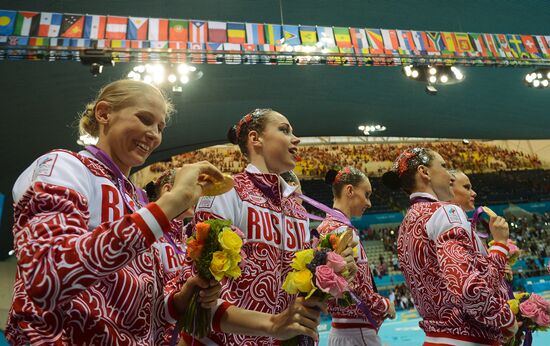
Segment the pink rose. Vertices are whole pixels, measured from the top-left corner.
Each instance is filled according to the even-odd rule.
[[[332,251],[328,252],[326,260],[326,265],[332,269],[335,273],[339,273],[343,271],[346,265],[346,263],[343,257],[336,253]]]
[[[549,327],[550,325],[550,317],[546,311],[540,310],[539,311],[539,312],[534,318],[535,323],[540,326],[545,327]]]
[[[327,265],[320,265],[316,267],[315,275],[316,277],[316,287],[322,291],[329,294],[334,297],[338,298],[342,298],[344,292],[348,290],[348,284],[346,280],[335,273],[334,270]]]
[[[522,315],[523,316],[530,319],[533,319],[541,310],[536,303],[531,300],[528,299],[520,304],[519,308]]]
[[[531,300],[542,310],[550,313],[550,302],[549,302],[539,295],[533,293],[533,294],[530,295],[529,300]]]
[[[509,250],[509,256],[511,257],[515,255],[520,249],[515,244],[512,240],[508,239],[507,244],[506,244]]]

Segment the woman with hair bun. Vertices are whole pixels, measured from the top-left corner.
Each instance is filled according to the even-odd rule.
[[[506,264],[508,229],[503,227],[491,231],[496,243],[490,247],[488,256],[483,256],[475,242],[475,237],[463,209],[447,202],[453,198],[453,178],[446,166],[444,159],[435,151],[424,148],[412,148],[404,151],[396,160],[391,171],[384,174],[383,183],[394,189],[401,188],[410,195],[410,207],[399,229],[398,244],[398,259],[408,287],[414,299],[415,306],[422,318],[419,324],[426,334],[424,345],[498,345],[503,339],[514,335],[519,327],[507,303],[507,296],[499,287],[502,273]]]
[[[354,238],[359,244],[357,263],[358,269],[352,284],[352,290],[367,307],[369,316],[355,304],[347,307],[341,307],[334,301],[329,302],[329,312],[332,317],[332,327],[329,335],[328,344],[332,346],[383,345],[377,333],[378,329],[386,317],[395,318],[395,309],[393,303],[377,293],[369,265],[367,255],[359,240],[358,232],[349,221],[352,217],[360,217],[371,205],[370,198],[373,191],[368,177],[361,171],[353,167],[345,167],[339,171],[331,170],[326,174],[325,181],[332,187],[333,197],[333,207],[336,212],[341,214],[340,219],[332,215],[327,215],[324,221],[316,228],[322,236],[334,232],[340,233],[351,227],[354,232]]]
[[[231,143],[237,144],[249,163],[245,171],[234,176],[235,187],[223,195],[212,197],[204,197],[199,200],[195,212],[194,223],[213,218],[229,219],[243,231],[246,239],[243,249],[246,254],[246,263],[239,278],[226,281],[222,288],[223,307],[232,305],[272,315],[275,322],[289,325],[309,336],[317,338],[316,330],[324,304],[314,297],[306,301],[287,293],[281,288],[285,278],[291,269],[290,265],[295,252],[310,247],[309,223],[304,209],[298,202],[294,194],[296,187],[285,182],[279,175],[294,169],[299,140],[293,133],[293,128],[286,117],[272,109],[255,109],[243,117],[229,130],[228,137]],[[281,336],[276,335],[255,337],[239,335],[234,332],[214,332],[199,341],[204,344],[231,345],[276,345]],[[188,344],[195,342],[189,335],[184,338]]]

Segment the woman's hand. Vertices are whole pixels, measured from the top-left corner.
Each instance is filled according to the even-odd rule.
[[[221,288],[221,284],[214,280],[208,281],[202,278],[196,276],[189,279],[178,292],[174,294],[173,301],[174,307],[178,315],[182,315],[186,309],[187,305],[196,289],[200,289],[199,300],[203,308],[208,309],[215,306],[220,295]]]
[[[320,324],[320,315],[321,311],[326,311],[326,303],[315,297],[312,297],[306,300],[304,297],[298,297],[292,305],[282,312],[271,317],[271,328],[268,334],[273,338],[281,340],[286,340],[299,335],[305,335],[309,336],[315,340],[318,340],[317,326]]]
[[[508,224],[505,219],[499,216],[490,216],[489,226],[490,230],[492,236],[495,241],[504,244],[506,244],[509,237],[509,229]]]
[[[395,319],[396,315],[396,313],[395,306],[393,302],[389,302],[389,306],[387,312],[386,311],[386,316],[391,319]]]
[[[156,203],[163,211],[169,220],[173,219],[189,208],[194,206],[202,194],[202,188],[214,182],[223,180],[223,175],[217,168],[207,161],[202,161],[197,163],[184,165],[176,171],[174,183],[170,191],[162,195]],[[202,175],[207,175],[213,179],[211,180],[198,179]]]
[[[358,268],[353,255],[353,249],[358,245],[357,241],[356,241],[352,239],[348,244],[348,245],[345,250],[340,253],[341,257],[342,256],[346,262],[346,268],[349,274],[347,281],[350,283],[353,281],[358,270]]]

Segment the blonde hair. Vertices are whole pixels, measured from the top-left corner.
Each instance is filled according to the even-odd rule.
[[[146,95],[156,94],[162,99],[165,105],[167,119],[174,112],[174,106],[161,90],[154,86],[144,82],[125,79],[113,82],[103,87],[99,92],[95,100],[87,104],[84,111],[80,114],[79,121],[79,130],[81,135],[87,134],[93,137],[99,137],[99,125],[95,116],[95,109],[98,102],[103,101],[108,102],[113,112],[130,106],[138,99]]]

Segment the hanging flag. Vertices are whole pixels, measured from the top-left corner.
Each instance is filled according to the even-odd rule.
[[[16,11],[0,10],[0,36],[8,36],[12,34],[13,32],[16,20],[17,13]]]
[[[550,36],[536,35],[538,36],[535,36],[539,47],[545,58],[550,58]]]
[[[240,44],[232,43],[223,43],[223,50],[226,51],[241,52],[241,46]]]
[[[40,37],[30,37],[28,43],[31,46],[48,46],[49,44],[49,40],[48,38]]]
[[[169,41],[169,48],[174,49],[186,49],[187,47],[187,42],[177,41]]]
[[[258,45],[259,44],[265,44],[266,40],[265,42],[264,26],[263,24],[247,23],[246,26],[246,35],[247,43]]]
[[[322,43],[322,47],[325,48],[331,48],[336,47],[336,42],[334,38],[334,33],[332,27],[319,27],[318,25],[317,30],[317,34],[319,42]]]
[[[188,42],[188,49],[192,51],[205,51],[205,44],[203,43],[192,42]],[[191,62],[194,63],[201,63],[205,62],[207,56],[203,53],[194,53],[192,54],[191,55]],[[191,23],[190,28],[191,29],[192,28],[192,24]],[[207,24],[203,22],[206,27]],[[191,35],[190,38],[191,40]]]
[[[399,50],[399,41],[397,35],[396,30],[393,30],[381,29],[381,32],[384,44],[385,53],[391,55],[397,53]]]
[[[109,48],[110,46],[110,40],[102,39],[91,39],[90,42],[90,47],[97,49],[100,48]]]
[[[128,18],[127,17],[113,16],[108,16],[106,23],[105,38],[110,39],[115,39],[120,40],[126,38]]]
[[[150,42],[145,40],[134,40],[130,41],[130,47],[133,48],[143,49],[144,48],[151,48],[150,46]]]
[[[483,37],[487,47],[490,54],[489,56],[496,57],[505,57],[505,53],[500,50],[496,40],[494,36],[491,34],[483,34]]]
[[[477,56],[486,57],[492,56],[492,55],[484,41],[483,35],[479,33],[470,33],[467,35],[469,35],[473,49],[476,52]]]
[[[349,28],[341,27],[334,27],[333,30],[336,43],[336,45],[340,48],[351,48],[352,46],[351,38],[350,37]]]
[[[540,56],[540,52],[537,47],[534,36],[528,35],[521,35],[521,39],[525,48],[526,51],[534,57]]]
[[[72,39],[71,42],[71,46],[76,47],[82,48],[86,48],[90,47],[90,41],[89,39],[81,38],[79,39]]]
[[[40,20],[38,12],[23,12],[21,11],[17,13],[14,31],[13,34],[15,36],[36,36],[38,32],[39,24],[39,20]]]
[[[265,43],[272,45],[279,45],[281,44],[282,34],[282,30],[281,25],[273,24],[266,24],[265,27]]]
[[[456,41],[454,33],[448,32],[441,32],[441,36],[443,40],[444,44],[444,50],[440,52],[444,54],[455,55],[455,53],[460,53],[460,52],[457,47]]]
[[[519,35],[512,35],[508,34],[507,37],[509,46],[514,58],[527,59],[531,58],[529,54],[528,54],[521,38]]]
[[[60,34],[59,36],[69,38],[81,38],[83,34],[84,24],[84,16],[76,14],[63,14],[63,17],[61,25]]]
[[[313,26],[300,26],[299,28],[300,38],[302,45],[307,46],[312,46],[316,44],[318,42],[317,37],[316,28]]]
[[[169,23],[168,19],[164,19],[150,18],[149,23],[148,40],[153,41],[167,41],[169,36],[168,35],[168,31]]]
[[[364,29],[360,28],[350,28],[349,30],[351,37],[352,43],[356,53],[359,54],[369,54],[369,45],[366,33]]]
[[[301,44],[300,39],[299,30],[298,26],[290,25],[283,25],[283,30],[284,44],[295,46],[293,45],[299,45]]]
[[[258,55],[254,54],[246,54],[243,59],[243,63],[246,64],[255,64],[259,62],[260,61],[260,57]],[[241,45],[244,52],[253,52],[257,51],[257,45],[255,44],[250,44],[246,43]]]
[[[188,21],[186,20],[178,20],[170,19],[169,22],[169,39],[170,41],[174,41],[187,42],[189,37],[188,30]]]
[[[514,58],[514,53],[511,51],[510,46],[507,39],[505,34],[494,34],[495,40],[496,38],[495,42],[497,46],[497,50],[501,50],[505,57],[512,58]]]
[[[382,36],[381,31],[380,29],[368,29],[367,27],[366,31],[368,40],[369,40],[370,52],[371,54],[375,54],[379,55],[384,53],[384,44]]]
[[[103,39],[105,36],[106,17],[98,15],[87,15],[85,18],[84,34],[83,38],[96,39]]]
[[[414,42],[413,36],[411,31],[405,30],[397,30],[397,35],[399,43],[400,48],[405,51],[411,53],[418,50]]]
[[[148,19],[141,17],[128,17],[128,29],[127,36],[128,40],[147,40],[148,26]]]
[[[220,43],[224,43],[227,42],[227,23],[224,22],[210,21],[208,23],[208,42]]]
[[[56,37],[59,35],[62,19],[62,15],[58,13],[41,12],[38,33],[39,36],[50,37]]]
[[[28,45],[29,41],[29,37],[22,37],[10,36],[8,39],[8,45],[13,46],[24,46]]]
[[[190,21],[189,24],[189,42],[196,43],[204,43],[207,41],[208,23],[203,21]]]
[[[126,48],[128,43],[128,41],[126,40],[120,39],[122,40],[114,39],[112,40],[111,41],[111,48]]]
[[[467,53],[470,55],[475,52],[474,51],[470,38],[467,33],[455,33],[454,36],[455,34],[456,43],[460,52]]]
[[[228,42],[231,43],[235,43],[242,44],[246,43],[246,31],[245,24],[243,23],[227,23],[227,30]]]
[[[169,47],[168,41],[149,41],[150,47],[150,48],[161,49],[165,49]]]
[[[442,54],[446,49],[445,43],[442,37],[440,32],[426,32],[428,40],[429,40],[431,45],[438,51]]]
[[[67,38],[51,38],[50,41],[50,47],[67,47],[71,46],[71,40],[73,39]]]

